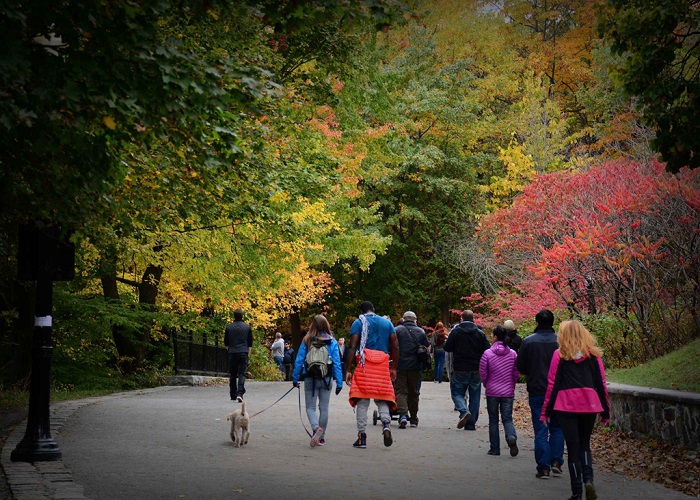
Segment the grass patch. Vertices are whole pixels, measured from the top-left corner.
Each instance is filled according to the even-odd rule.
[[[678,350],[644,364],[631,368],[611,370],[606,373],[608,381],[644,387],[653,387],[662,389],[686,391],[700,393],[700,370],[698,369],[700,356],[700,338]]]

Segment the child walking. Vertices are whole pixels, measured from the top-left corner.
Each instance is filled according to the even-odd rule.
[[[506,441],[510,449],[510,454],[513,458],[518,455],[517,436],[512,415],[514,401],[515,389],[519,374],[515,364],[517,356],[516,352],[508,347],[511,339],[505,327],[499,325],[494,328],[493,333],[496,339],[491,348],[484,352],[481,358],[479,368],[480,375],[486,391],[487,410],[489,418],[489,436],[490,444],[489,455],[500,455],[499,418],[499,410],[504,429]]]
[[[292,376],[293,386],[298,387],[300,379],[304,381],[305,404],[307,416],[312,428],[312,437],[310,447],[324,446],[329,414],[329,402],[331,393],[332,379],[336,381],[335,395],[339,394],[342,388],[343,380],[338,343],[332,336],[330,327],[327,318],[322,315],[316,315],[313,320],[307,333],[300,344]],[[315,378],[307,375],[305,362],[307,353],[313,345],[319,346],[326,345],[330,360],[328,374],[322,378]]]
[[[593,483],[593,471],[590,441],[597,414],[605,422],[610,421],[609,404],[604,367],[601,357],[602,353],[596,344],[596,340],[579,321],[565,321],[560,324],[558,335],[559,349],[554,352],[548,372],[548,385],[542,409],[541,421],[547,422],[556,413],[564,435],[567,451],[572,494],[569,500],[581,500],[584,486],[587,500],[594,500],[597,496]]]

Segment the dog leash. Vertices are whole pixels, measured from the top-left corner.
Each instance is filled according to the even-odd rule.
[[[298,394],[299,408],[299,414],[302,425],[309,437],[313,437],[311,432],[306,428],[303,417],[302,418],[301,399],[301,392],[300,389]]]
[[[254,417],[262,413],[270,408],[276,404],[280,401],[292,391],[295,387],[293,385],[292,387],[276,401],[266,408],[252,415],[250,418]]]

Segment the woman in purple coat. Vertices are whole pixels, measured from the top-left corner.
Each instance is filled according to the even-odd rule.
[[[486,392],[487,410],[489,418],[489,436],[490,444],[489,455],[500,455],[499,418],[499,407],[507,444],[510,449],[510,455],[514,457],[518,454],[517,436],[512,417],[515,389],[519,374],[515,364],[517,355],[515,351],[509,348],[510,338],[506,329],[502,326],[496,326],[493,331],[496,341],[482,356],[480,361],[479,370]]]

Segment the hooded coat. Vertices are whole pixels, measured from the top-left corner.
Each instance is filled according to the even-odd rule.
[[[488,350],[484,352],[481,358],[479,366],[479,370],[481,378],[486,390],[486,397],[499,397],[510,398],[515,396],[515,388],[519,375],[516,365],[517,354],[511,349],[500,341],[496,341]]]

